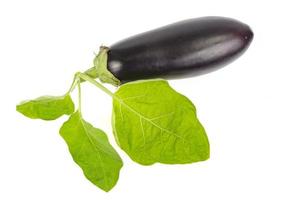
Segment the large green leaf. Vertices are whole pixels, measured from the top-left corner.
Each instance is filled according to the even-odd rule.
[[[119,172],[123,164],[121,159],[117,153],[110,144],[106,135],[104,132],[94,127],[90,124],[82,119],[80,112],[76,112],[70,116],[69,120],[64,123],[60,130],[60,134],[66,142],[69,148],[69,150],[74,160],[82,169],[86,177],[94,184],[105,191],[109,191],[116,183],[119,177]]]
[[[33,119],[53,120],[56,119],[65,114],[69,115],[73,113],[74,111],[74,105],[70,96],[68,95],[64,95],[66,96],[43,96],[33,100],[30,100],[22,102],[18,105],[17,104],[16,110],[26,116]]]
[[[133,82],[122,85],[114,95],[113,100],[113,111],[112,122],[115,138],[120,147],[135,161],[144,165],[149,165],[156,162],[169,164],[186,163],[190,163],[205,160],[209,158],[209,145],[207,136],[203,127],[197,118],[196,113],[196,109],[189,99],[172,89],[169,85],[167,81],[159,79]]]

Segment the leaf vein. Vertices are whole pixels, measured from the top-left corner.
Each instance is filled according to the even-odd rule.
[[[185,140],[185,138],[175,133],[160,126],[153,122],[150,118],[146,117],[128,105],[121,99],[116,96],[113,97],[121,104],[122,104],[131,111],[139,117],[143,118],[145,120],[150,123],[154,126],[167,133],[174,135],[174,136],[183,140]]]
[[[104,169],[103,160],[101,157],[100,153],[96,146],[92,140],[90,136],[87,132],[87,127],[86,129],[85,125],[81,119],[80,120],[80,121],[84,129],[84,131],[86,135],[87,136],[90,143],[93,147],[99,158],[101,162],[100,163],[102,169],[103,175],[104,173],[104,178],[106,186],[108,187],[108,182],[106,174]]]

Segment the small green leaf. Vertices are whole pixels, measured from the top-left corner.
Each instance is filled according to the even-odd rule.
[[[32,100],[25,101],[16,106],[16,110],[26,116],[33,119],[53,120],[56,119],[65,114],[68,115],[72,114],[74,111],[74,105],[70,96],[71,95],[67,95],[63,96],[43,96],[36,99]]]
[[[144,165],[150,165],[157,162],[162,163],[173,164],[190,163],[205,160],[209,158],[209,145],[207,136],[203,127],[197,118],[195,107],[188,98],[178,93],[170,87],[167,81],[159,79],[153,79],[155,80],[137,81],[122,85],[115,94],[113,98],[113,111],[112,122],[115,138],[120,147],[135,161]]]
[[[119,172],[123,164],[121,159],[117,153],[110,144],[106,135],[104,132],[94,127],[90,124],[82,119],[80,112],[76,112],[70,116],[69,120],[64,123],[60,130],[60,134],[64,139],[68,146],[73,159],[82,169],[85,176],[94,184],[105,191],[108,191],[113,188],[117,181],[119,177]]]

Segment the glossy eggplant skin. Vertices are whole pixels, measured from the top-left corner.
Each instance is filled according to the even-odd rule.
[[[107,68],[115,77],[119,79],[122,83],[141,79],[156,78],[180,78],[207,73],[220,68],[232,61],[243,53],[247,49],[253,38],[253,32],[247,25],[231,18],[219,17],[203,17],[183,21],[137,35],[116,43],[109,48]]]

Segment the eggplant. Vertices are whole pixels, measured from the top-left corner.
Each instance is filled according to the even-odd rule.
[[[224,17],[203,17],[183,21],[166,26],[130,37],[114,44],[107,49],[107,63],[105,67],[117,80],[119,84],[140,79],[161,78],[171,79],[189,77],[207,73],[219,69],[237,58],[248,48],[253,38],[253,33],[249,26],[237,20]]]

